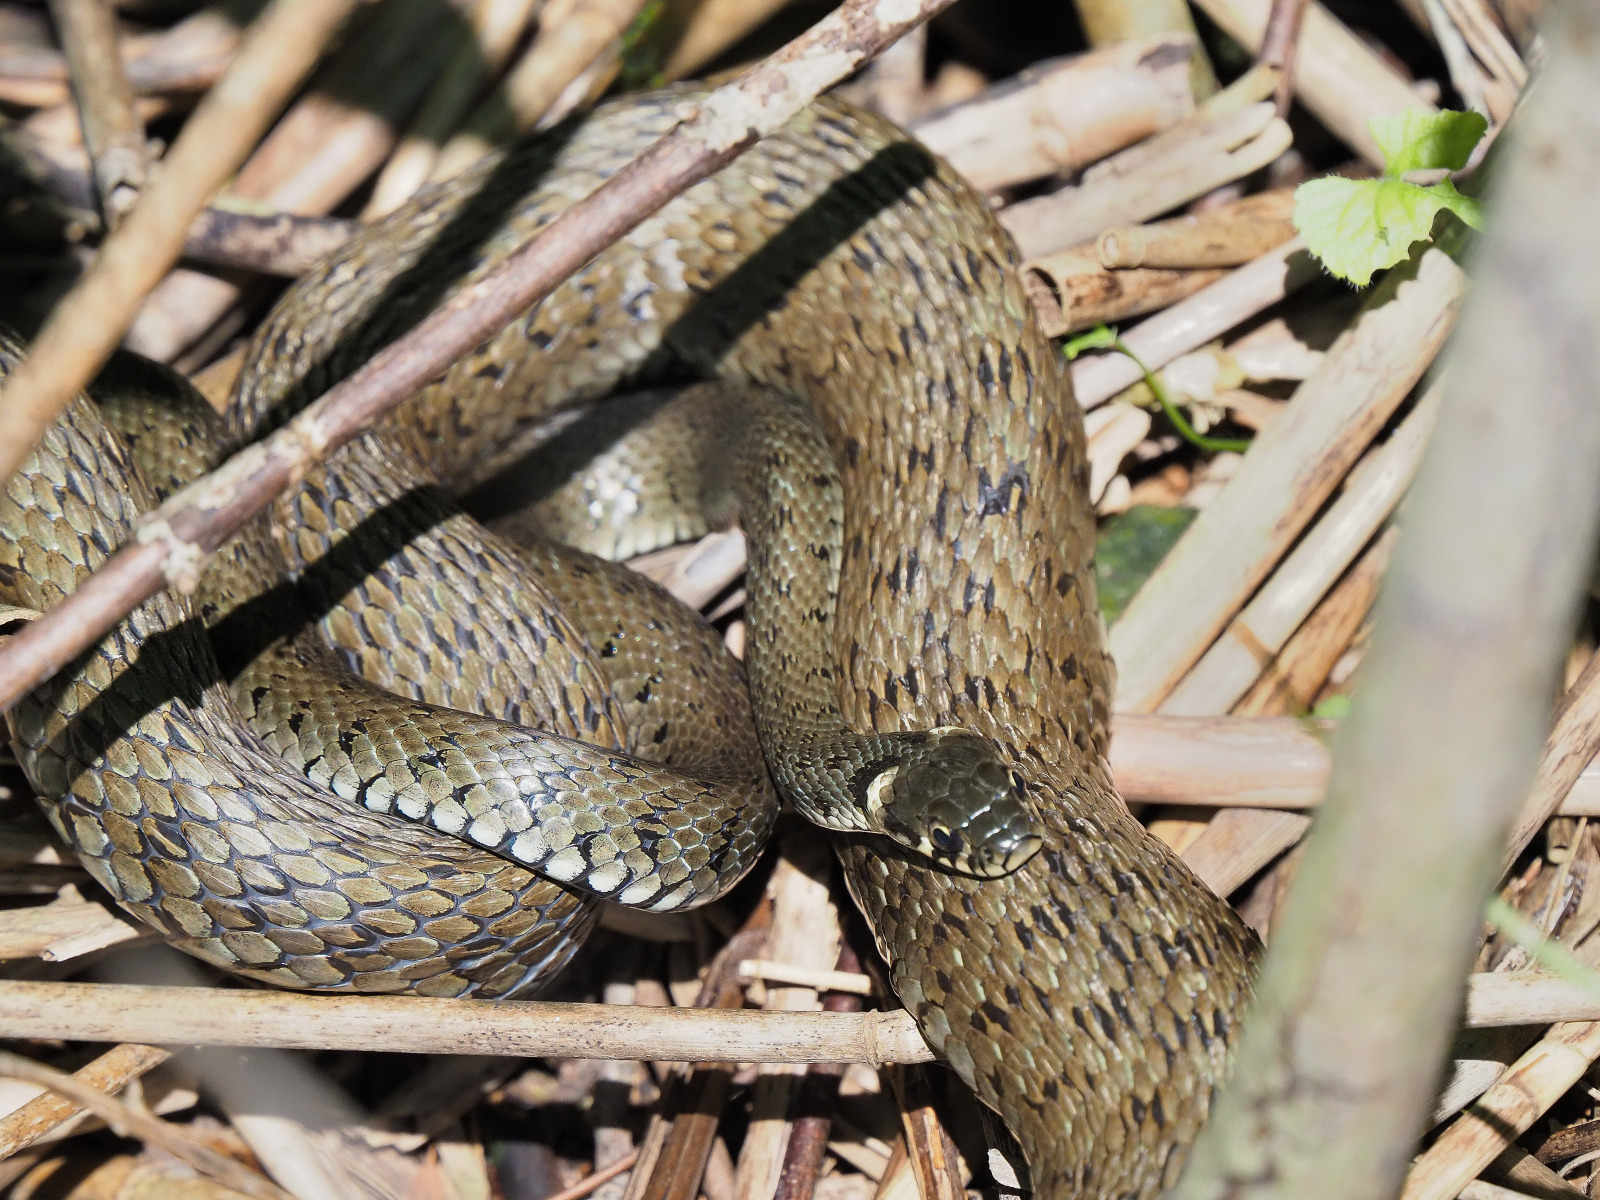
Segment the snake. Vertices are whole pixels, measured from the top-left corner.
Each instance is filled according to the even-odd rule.
[[[122,906],[191,953],[260,982],[305,988],[493,997],[527,994],[564,962],[593,921],[598,896],[655,908],[705,902],[738,881],[770,828],[775,806],[760,761],[795,807],[829,827],[847,886],[887,962],[890,985],[935,1052],[1016,1136],[1034,1193],[1045,1198],[1154,1196],[1174,1182],[1225,1073],[1258,947],[1250,929],[1120,803],[1106,761],[1113,676],[1096,599],[1085,436],[1062,359],[1032,318],[1012,247],[983,197],[914,140],[876,116],[824,97],[716,175],[680,195],[304,480],[209,568],[197,595],[159,594],[9,714],[14,744],[55,828]],[[285,421],[672,129],[701,93],[682,87],[623,97],[432,189],[360,233],[292,286],[259,326],[222,422],[156,367],[125,364],[65,411],[0,500],[0,600],[44,610],[132,535],[153,498]],[[703,456],[736,463],[728,493],[750,540],[747,661],[753,732],[729,693],[745,683],[711,631],[643,580],[570,547],[477,529],[458,503],[541,457],[618,391],[699,381],[722,407]],[[574,477],[566,491],[606,490],[649,508],[625,486]],[[351,723],[331,712],[347,696],[359,714]],[[163,416],[136,397],[162,393]]]

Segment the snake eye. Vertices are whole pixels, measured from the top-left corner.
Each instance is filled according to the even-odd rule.
[[[928,832],[932,844],[940,853],[954,855],[962,849],[963,840],[960,834],[943,825],[933,825]]]

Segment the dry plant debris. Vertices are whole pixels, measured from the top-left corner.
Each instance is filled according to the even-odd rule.
[[[838,91],[903,123],[989,194],[1026,256],[1025,281],[1051,336],[1114,323],[1139,361],[1111,351],[1080,356],[1072,372],[1089,424],[1093,498],[1106,523],[1101,574],[1121,676],[1112,765],[1129,805],[1270,938],[1301,859],[1296,848],[1327,785],[1329,722],[1348,706],[1410,482],[1439,415],[1439,385],[1423,385],[1466,289],[1466,275],[1443,250],[1417,250],[1363,296],[1325,276],[1289,225],[1292,189],[1311,180],[1333,191],[1384,168],[1380,132],[1437,107],[1476,110],[1495,138],[1540,58],[1537,0],[1196,0],[1206,22],[1171,0],[1079,0],[1076,17],[1011,0],[963,0],[886,47],[845,24],[858,71]],[[861,1200],[1005,1193],[1014,1185],[987,1151],[973,1102],[926,1061],[917,1033],[886,998],[880,963],[817,834],[794,825],[751,881],[707,909],[659,918],[616,912],[547,996],[570,1008],[508,1007],[480,1030],[452,1002],[350,1001],[250,994],[166,953],[113,909],[40,820],[14,763],[0,771],[0,1188],[11,1197],[346,1196],[452,1200]],[[384,0],[368,5],[239,0],[0,0],[0,320],[31,335],[50,374],[12,380],[0,404],[0,477],[121,336],[224,397],[246,336],[283,285],[360,226],[504,142],[618,92],[691,76],[725,80],[827,14],[826,5],[747,0]],[[1522,948],[1486,930],[1438,1121],[1483,1098],[1426,1150],[1406,1195],[1600,1194],[1600,1006],[1579,986],[1534,972]],[[1586,961],[1600,963],[1600,769],[1593,769],[1600,671],[1593,611],[1578,631],[1571,691],[1513,846],[1501,899]],[[744,541],[735,530],[634,561],[742,645]],[[381,379],[344,437],[472,338],[459,324],[399,383]],[[736,153],[732,144],[673,160],[678,187]],[[1,671],[13,693],[93,630],[17,673],[15,642]],[[99,620],[166,579],[153,558],[136,588],[112,595]],[[548,286],[585,256],[579,249],[544,266]],[[609,1019],[601,1004],[634,1006],[634,1022]],[[907,5],[906,27],[945,4]],[[6,635],[36,614],[2,612]],[[153,983],[206,988],[190,1001]],[[178,1052],[154,1047],[166,1019]],[[1143,370],[1182,418],[1168,419]]]

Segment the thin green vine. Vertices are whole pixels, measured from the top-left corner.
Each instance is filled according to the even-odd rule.
[[[1109,349],[1125,355],[1139,368],[1147,385],[1170,422],[1182,438],[1203,451],[1244,453],[1251,445],[1250,440],[1215,438],[1200,434],[1191,425],[1172,401],[1165,387],[1151,370],[1123,341],[1115,329],[1102,324],[1067,341],[1061,349],[1070,362],[1086,350]]]

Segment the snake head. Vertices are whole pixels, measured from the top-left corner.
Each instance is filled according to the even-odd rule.
[[[867,815],[873,828],[952,871],[984,878],[1004,876],[1018,869],[1043,846],[1025,797],[1023,779],[1008,766],[995,745],[967,729],[947,727],[898,737],[900,752],[866,784]]]

